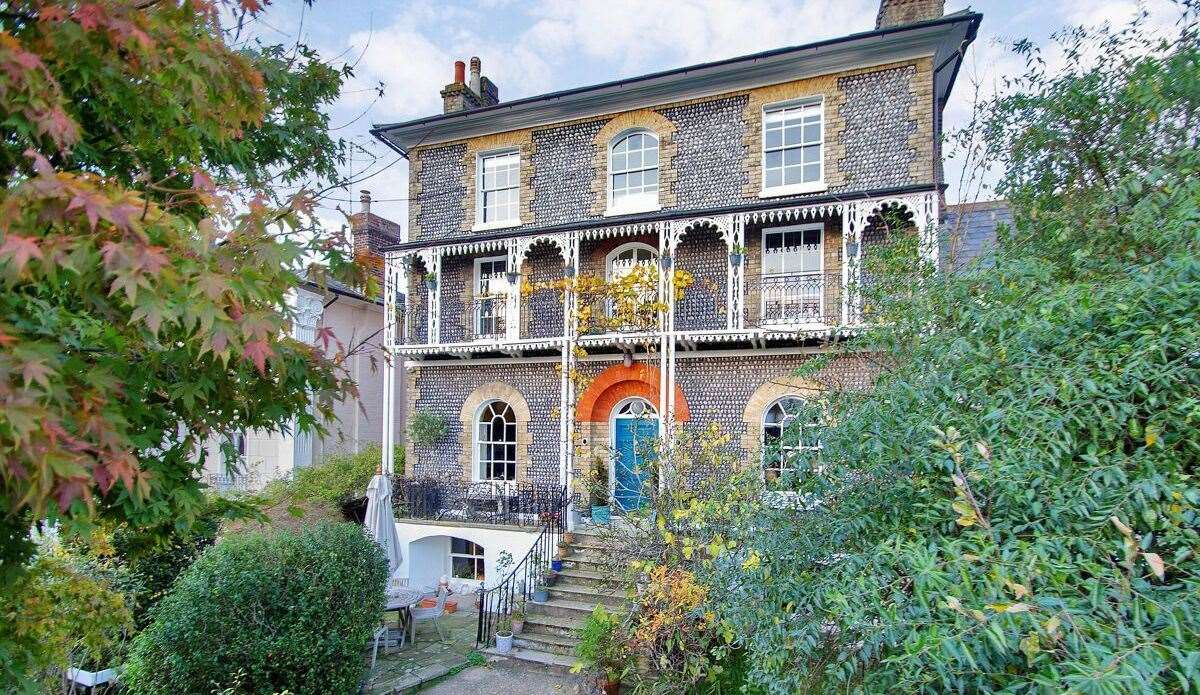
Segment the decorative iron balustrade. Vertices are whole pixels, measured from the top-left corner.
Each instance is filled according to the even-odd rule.
[[[470,340],[503,338],[506,334],[507,305],[508,299],[506,295],[485,295],[473,299],[471,306],[471,322],[467,332]]]
[[[529,527],[539,525],[546,518],[560,514],[569,502],[566,486],[509,481],[484,481],[478,482],[430,477],[420,478],[406,478],[397,476],[393,481],[393,505],[397,518],[459,521]]]
[[[841,322],[841,275],[834,273],[789,273],[751,277],[746,279],[747,295],[748,324],[764,327],[821,324],[831,325]]]
[[[538,518],[542,526],[541,531],[529,551],[505,578],[492,588],[481,586],[479,590],[479,607],[476,646],[489,646],[493,641],[497,627],[503,617],[510,616],[520,606],[532,598],[535,588],[542,582],[556,555],[559,543],[566,528],[566,519],[571,501],[564,486],[562,490],[561,505],[551,512],[543,512]]]

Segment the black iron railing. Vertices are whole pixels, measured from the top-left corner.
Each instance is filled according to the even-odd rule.
[[[544,579],[558,550],[559,543],[566,528],[566,521],[570,500],[564,485],[561,496],[562,506],[555,511],[542,514],[539,518],[542,528],[532,547],[512,571],[492,588],[481,586],[479,590],[479,607],[477,631],[477,646],[486,647],[492,643],[498,624],[503,617],[509,616],[521,605],[532,598],[534,590]]]
[[[420,478],[397,477],[393,481],[393,503],[397,518],[460,521],[531,527],[540,525],[548,515],[561,515],[567,504],[567,492],[563,486],[522,482],[488,481],[478,482],[430,477]]]

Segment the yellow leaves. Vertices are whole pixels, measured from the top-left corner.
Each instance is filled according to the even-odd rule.
[[[1131,528],[1123,523],[1116,515],[1110,517],[1110,521],[1121,533],[1127,537],[1132,537],[1133,533]]]
[[[1018,600],[1030,594],[1029,589],[1023,585],[1006,579],[1005,584]]]
[[[976,525],[978,518],[970,504],[962,500],[956,500],[952,505],[952,509],[959,515],[955,522],[962,527],[968,527]]]
[[[743,570],[752,571],[757,570],[762,564],[760,555],[755,551],[752,550],[742,563],[741,566]]]
[[[1153,426],[1147,426],[1145,432],[1144,440],[1147,447],[1151,447],[1155,445],[1159,439],[1159,433],[1157,428]]]
[[[1021,650],[1025,655],[1029,664],[1032,664],[1036,656],[1041,650],[1040,645],[1040,641],[1038,633],[1034,631],[1030,631],[1025,637],[1021,639],[1019,645]]]
[[[1034,609],[1032,605],[1025,603],[1017,602],[1019,603],[999,603],[989,604],[984,607],[997,613],[1023,613],[1028,612]]]

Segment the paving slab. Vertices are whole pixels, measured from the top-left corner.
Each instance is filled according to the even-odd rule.
[[[486,665],[471,667],[420,690],[421,695],[452,695],[498,693],[519,693],[523,695],[594,695],[599,692],[592,679],[581,675],[565,674],[561,670],[538,667],[501,658],[489,661]]]

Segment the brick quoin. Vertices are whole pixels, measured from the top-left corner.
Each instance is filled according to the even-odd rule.
[[[625,398],[636,396],[644,398],[661,412],[662,408],[658,398],[660,370],[656,367],[642,363],[628,367],[617,365],[607,368],[596,377],[582,395],[576,407],[576,420],[582,422],[604,422],[608,420],[612,407]],[[676,421],[683,422],[690,420],[689,409],[681,389],[675,385]]]

